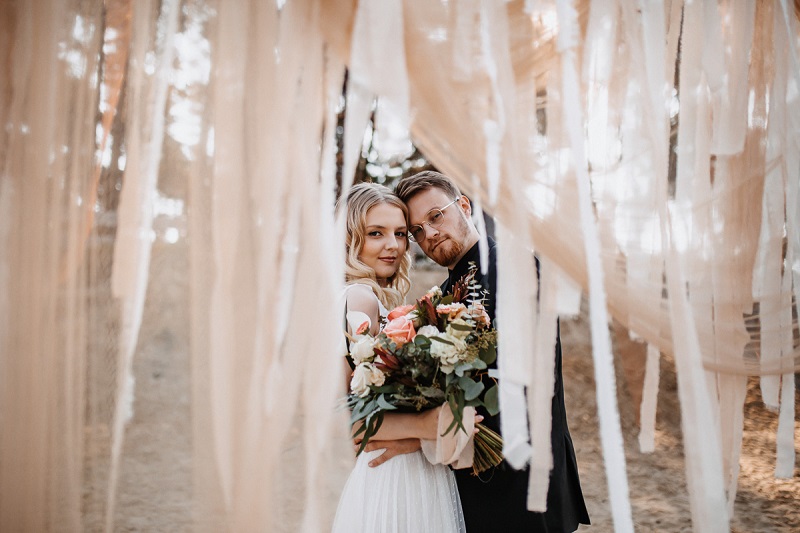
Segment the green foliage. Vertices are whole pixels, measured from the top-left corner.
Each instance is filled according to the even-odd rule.
[[[464,424],[464,408],[483,406],[492,414],[498,414],[497,387],[493,385],[487,392],[484,380],[487,368],[496,358],[497,333],[491,328],[488,316],[480,301],[472,302],[467,299],[479,294],[472,276],[459,285],[456,295],[443,296],[433,291],[419,299],[412,310],[394,320],[403,321],[394,331],[408,331],[408,321],[413,325],[412,335],[392,338],[382,331],[371,342],[372,356],[362,357],[354,373],[360,372],[358,380],[354,378],[355,388],[347,399],[347,406],[352,410],[351,424],[358,425],[355,436],[362,437],[359,454],[380,427],[385,413],[391,411],[406,411],[417,412],[447,404],[454,419],[444,433],[467,430]],[[499,448],[479,454],[485,464],[501,457],[502,441],[490,436],[480,440],[481,446],[490,444]],[[424,334],[415,333],[422,328],[428,328]],[[431,334],[430,327],[436,328],[436,334]]]

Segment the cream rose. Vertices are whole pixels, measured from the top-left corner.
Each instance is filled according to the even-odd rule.
[[[370,374],[369,376],[370,384],[374,386],[382,386],[385,381],[385,374],[378,368],[374,365],[370,365]]]
[[[438,286],[434,286],[429,289],[425,295],[426,296],[430,297],[441,296],[442,294],[441,288]]]
[[[417,330],[417,334],[430,338],[430,337],[439,336],[441,333],[436,326],[430,325],[426,325]]]
[[[363,335],[355,338],[357,339],[350,344],[350,354],[356,364],[359,364],[363,362],[367,359],[371,359],[374,355],[373,344],[374,346],[374,340],[370,336]]]
[[[451,326],[454,325],[464,326],[471,329],[471,325],[464,320],[460,318],[456,318],[447,325],[446,332],[449,336],[454,337],[458,339],[464,340],[470,334],[470,330],[458,329]]]
[[[433,339],[431,345],[431,355],[440,360],[442,371],[448,374],[452,372],[456,364],[461,361],[466,349],[466,343],[462,340],[447,333],[439,335],[439,338],[449,342],[443,342]]]
[[[350,383],[350,388],[353,393],[361,397],[365,397],[368,394],[371,375],[371,365],[368,363],[361,363],[354,369]]]

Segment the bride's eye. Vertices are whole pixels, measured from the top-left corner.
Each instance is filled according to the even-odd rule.
[[[378,237],[382,236],[381,232],[376,230],[368,233],[368,236],[374,237]]]
[[[406,231],[399,231],[395,232],[395,237],[399,239],[402,238],[407,238],[408,235]]]

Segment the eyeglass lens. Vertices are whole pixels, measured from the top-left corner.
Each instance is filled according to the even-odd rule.
[[[413,240],[419,242],[425,235],[424,224],[427,224],[433,228],[437,228],[441,225],[443,218],[443,211],[436,209],[429,213],[429,215],[422,225],[418,225],[410,227],[410,234]]]

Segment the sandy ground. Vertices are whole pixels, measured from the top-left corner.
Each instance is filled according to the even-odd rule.
[[[631,384],[617,364],[618,399],[625,447],[630,497],[636,531],[646,532],[675,532],[692,531],[688,495],[685,480],[685,465],[680,425],[680,412],[674,363],[670,359],[662,358],[656,429],[656,451],[650,455],[639,452],[637,415],[639,404],[630,400],[640,396],[641,385]],[[787,532],[800,530],[800,470],[796,468],[793,480],[774,479],[776,414],[765,409],[760,399],[757,379],[750,378],[745,408],[745,422],[739,483],[731,529],[735,533],[758,532]],[[599,434],[588,323],[584,313],[579,319],[562,323],[564,381],[569,422],[578,460],[583,490],[593,525],[580,530],[613,531]],[[800,452],[800,432],[795,428],[795,448]],[[640,356],[640,350],[629,350],[629,356]]]
[[[191,422],[189,368],[187,265],[180,245],[159,244],[154,248],[151,287],[152,304],[148,304],[135,363],[136,391],[134,414],[126,433],[114,531],[191,531]],[[638,398],[636,379],[629,379],[618,370],[619,395],[632,509],[637,532],[671,532],[692,531],[686,487],[674,364],[662,358],[655,453],[649,455],[638,452],[636,413],[638,406],[631,398]],[[766,410],[760,402],[757,381],[751,378],[746,407],[746,420],[740,482],[732,528],[735,533],[800,531],[800,469],[791,480],[774,480],[776,414]],[[569,422],[579,464],[583,490],[593,525],[580,531],[613,531],[599,435],[589,331],[585,316],[562,323],[564,378]],[[99,426],[87,428],[87,458],[94,467],[87,474],[85,506],[86,531],[102,530],[102,459],[108,452],[107,430]],[[415,290],[421,292],[443,279],[442,270],[418,269],[413,278]],[[293,503],[285,510],[287,531],[299,530],[299,524],[291,525],[302,513],[302,500],[288,496]],[[632,357],[642,357],[635,347],[619,345]],[[335,510],[335,498],[329,499],[327,513]],[[285,475],[302,476],[298,470],[287,469]],[[796,432],[795,445],[800,449],[800,432]]]

